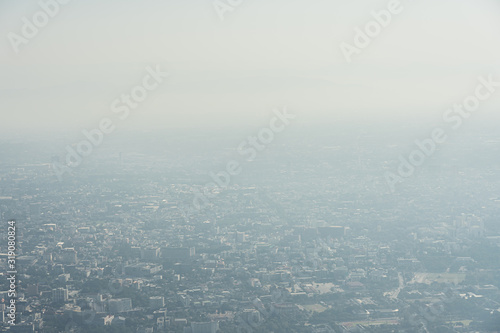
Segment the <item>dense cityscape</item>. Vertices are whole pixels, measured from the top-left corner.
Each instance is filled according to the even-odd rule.
[[[208,174],[238,154],[226,148],[235,142],[232,136],[189,137],[169,144],[171,137],[157,136],[158,145],[146,154],[134,150],[158,134],[137,135],[135,145],[105,145],[73,172],[58,180],[52,167],[61,157],[41,148],[46,142],[12,142],[2,147],[0,206],[4,223],[16,219],[17,245],[17,324],[8,330],[14,332],[304,332],[494,332],[500,323],[500,232],[496,225],[500,200],[494,193],[499,185],[486,176],[499,171],[497,165],[464,165],[460,158],[479,151],[475,141],[458,153],[451,144],[438,153],[455,153],[455,165],[426,165],[413,183],[404,183],[392,195],[383,179],[384,160],[376,160],[389,147],[366,133],[359,141],[347,139],[345,133],[313,137],[308,141],[293,141],[294,133],[273,143],[224,188],[219,188],[203,208],[194,204],[197,191],[208,193],[203,185],[211,179]],[[6,290],[1,306],[4,327],[9,327]],[[444,202],[439,198],[453,194],[454,200]],[[314,139],[326,143],[313,150]],[[9,290],[5,272],[2,289]],[[481,196],[471,197],[476,189],[481,190]],[[2,260],[8,272],[6,252]],[[491,141],[485,135],[477,141]],[[205,142],[193,151],[196,142]]]
[[[363,1],[321,0],[191,0],[187,1],[89,0],[0,1],[0,332],[15,333],[500,333],[500,81],[500,0],[385,0]]]

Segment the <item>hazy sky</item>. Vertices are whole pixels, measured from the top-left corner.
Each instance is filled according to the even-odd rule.
[[[379,35],[348,64],[340,50],[340,42],[353,43],[355,27],[363,28],[372,19],[370,12],[387,8],[388,1],[306,0],[245,0],[231,12],[226,12],[222,22],[210,0],[173,1],[167,0],[132,1],[128,0],[74,0],[60,8],[59,13],[15,54],[7,36],[10,31],[21,35],[22,17],[32,18],[40,8],[38,1],[0,0],[0,68],[1,128],[56,128],[77,129],[94,127],[103,117],[114,116],[109,107],[112,101],[142,81],[147,67],[160,64],[171,76],[119,125],[125,128],[135,127],[236,126],[265,123],[273,107],[289,106],[304,121],[338,121],[352,117],[425,117],[438,120],[446,108],[473,92],[479,75],[494,73],[500,82],[500,2],[493,0],[401,0],[403,9]],[[484,104],[485,109],[500,111],[500,92]]]

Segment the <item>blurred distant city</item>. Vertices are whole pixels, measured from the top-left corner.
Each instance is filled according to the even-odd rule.
[[[495,130],[463,134],[438,147],[436,154],[391,192],[383,174],[398,167],[398,156],[407,154],[414,143],[403,138],[425,136],[427,130],[414,126],[375,127],[371,124],[314,129],[291,125],[250,162],[236,151],[240,142],[257,131],[207,131],[183,130],[116,133],[59,180],[54,171],[54,165],[65,165],[65,146],[75,141],[75,137],[53,134],[5,138],[0,147],[0,209],[2,221],[16,219],[17,245],[17,323],[9,332],[174,332],[184,333],[275,332],[495,332],[500,326],[500,193],[500,138]],[[220,187],[213,178],[231,159],[239,162],[241,171]],[[7,329],[7,295],[5,291],[0,308]],[[2,290],[8,290],[8,280],[2,278]],[[2,254],[2,261],[7,267],[7,254]],[[196,201],[203,194],[203,205]],[[7,230],[2,241],[7,244]]]

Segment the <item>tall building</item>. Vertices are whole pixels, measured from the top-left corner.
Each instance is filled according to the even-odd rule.
[[[68,289],[66,288],[57,288],[52,290],[52,298],[54,302],[66,302],[68,299]]]

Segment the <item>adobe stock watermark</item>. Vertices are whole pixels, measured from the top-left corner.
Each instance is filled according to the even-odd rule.
[[[226,13],[228,12],[232,12],[237,8],[243,3],[243,0],[215,0],[213,3],[214,8],[218,15],[221,21],[224,21]]]
[[[397,174],[390,172],[386,172],[385,177],[387,183],[390,189],[391,193],[395,193],[395,185],[402,182],[404,178],[412,177],[417,167],[421,166],[424,162],[434,154],[439,144],[443,144],[449,138],[444,128],[438,127],[432,130],[430,137],[421,141],[417,140],[415,142],[416,147],[407,157],[399,156],[400,165],[397,170]],[[474,112],[478,110],[481,104],[492,96],[500,85],[500,81],[494,81],[492,73],[487,78],[483,77],[478,78],[479,83],[476,88],[473,94],[468,96],[460,103],[456,103],[445,111],[442,117],[444,122],[450,126],[452,130],[458,130],[462,125],[465,119],[468,119]]]
[[[261,128],[256,135],[250,135],[237,146],[237,153],[244,157],[246,162],[250,162],[256,159],[258,153],[263,151],[274,141],[276,134],[282,133],[296,116],[288,112],[285,106],[283,110],[273,109],[274,116],[270,119],[268,127]],[[225,189],[229,186],[232,177],[239,175],[242,171],[242,163],[236,160],[229,160],[226,164],[225,170],[219,171],[218,173],[210,172],[208,174],[213,181],[205,184],[201,190],[195,189],[192,205],[198,211],[208,206],[211,199],[218,195],[214,192]],[[179,208],[184,217],[187,217],[187,211]]]
[[[7,36],[15,53],[20,53],[20,45],[24,44],[25,45],[39,34],[40,30],[44,28],[49,22],[53,18],[58,15],[61,9],[61,5],[65,5],[72,1],[70,0],[40,0],[38,4],[40,8],[30,19],[25,16],[21,17],[22,25],[19,34],[10,31]]]
[[[83,158],[88,156],[93,153],[94,148],[99,147],[104,141],[105,134],[111,134],[116,128],[115,123],[110,117],[104,117],[99,122],[97,127],[89,130],[85,129],[81,133],[86,138],[74,145],[66,145],[65,165],[54,162],[52,167],[58,179],[61,181],[64,174],[81,165]],[[145,101],[149,94],[160,86],[168,75],[168,72],[162,72],[158,64],[155,69],[149,66],[145,68],[147,73],[143,78],[141,83],[133,87],[128,94],[124,93],[110,103],[110,110],[117,115],[118,119],[123,121],[129,117],[130,111],[137,108],[141,103]]]
[[[361,51],[370,45],[373,40],[379,36],[383,29],[387,28],[391,24],[393,17],[401,13],[404,8],[400,1],[401,0],[391,0],[387,5],[387,9],[383,9],[379,11],[372,11],[371,15],[373,19],[366,23],[363,29],[357,26],[354,29],[355,34],[352,45],[344,41],[339,44],[340,48],[345,59],[349,63],[351,63],[353,55],[357,55],[361,54]]]

